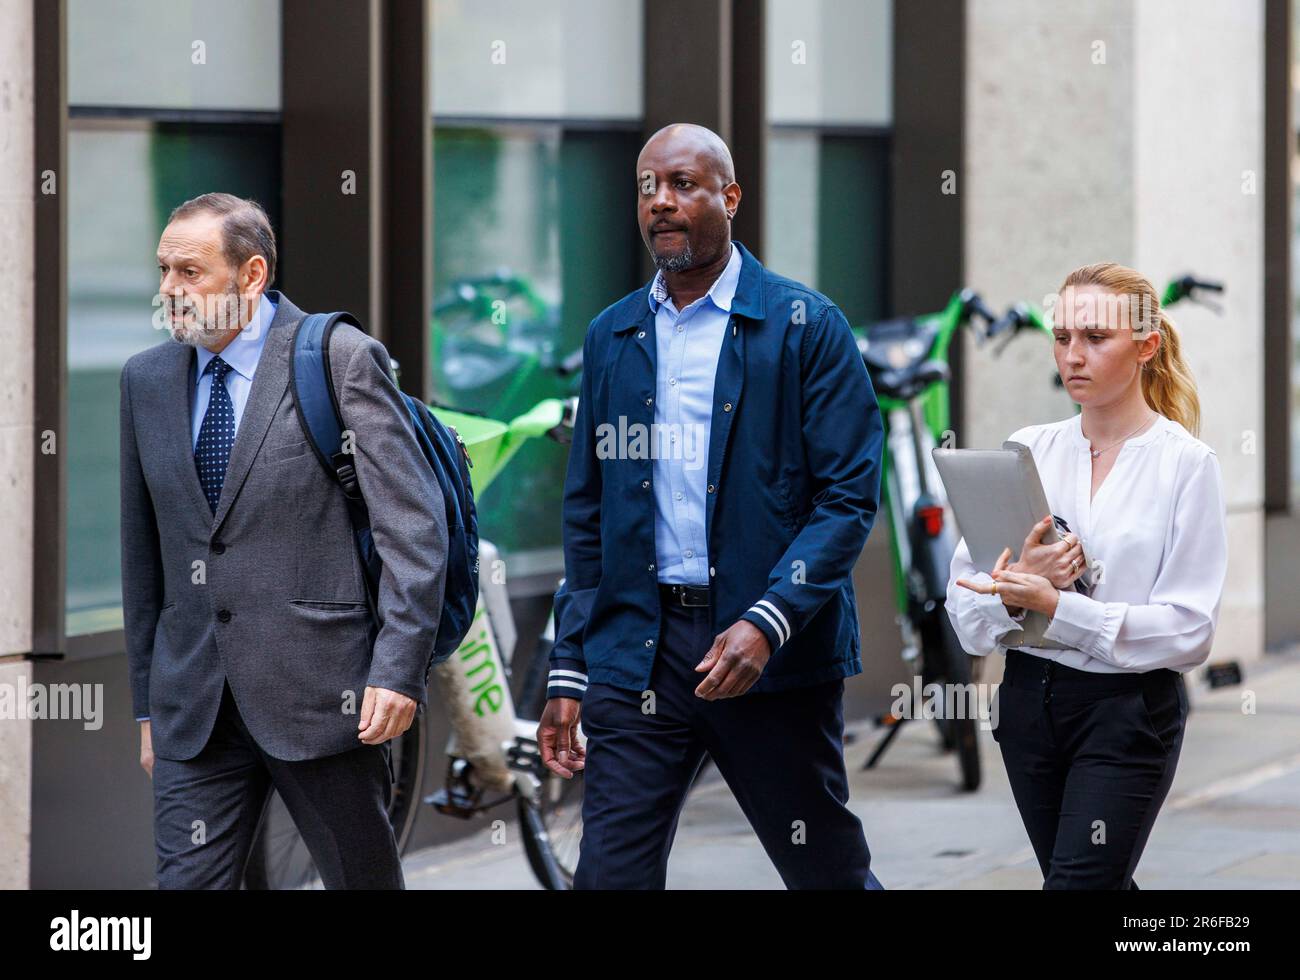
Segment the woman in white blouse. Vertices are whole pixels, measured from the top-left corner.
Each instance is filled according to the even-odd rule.
[[[1066,277],[1053,315],[1056,368],[1082,413],[1061,421],[1019,429],[1008,438],[1030,447],[1051,509],[1071,530],[1053,545],[1040,543],[1052,515],[1031,530],[1015,562],[1009,546],[990,573],[976,571],[963,539],[952,562],[946,608],[965,649],[976,656],[1006,650],[1006,669],[994,705],[994,728],[1015,798],[1048,888],[1136,888],[1132,875],[1174,774],[1188,709],[1182,674],[1205,661],[1211,649],[1226,571],[1227,542],[1221,477],[1216,452],[1197,438],[1200,405],[1174,329],[1149,281],[1131,269],[1109,263],[1082,267]],[[1029,608],[1051,618],[1043,637],[1064,647],[1006,649],[1000,642]]]

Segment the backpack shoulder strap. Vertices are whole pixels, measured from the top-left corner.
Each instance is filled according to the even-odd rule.
[[[335,326],[342,321],[361,328],[355,317],[345,311],[326,314],[309,314],[300,322],[295,331],[290,371],[290,383],[294,392],[296,408],[300,423],[317,457],[328,473],[336,478],[351,501],[360,501],[360,493],[351,454],[342,452],[343,422],[335,394],[329,358],[329,340]]]

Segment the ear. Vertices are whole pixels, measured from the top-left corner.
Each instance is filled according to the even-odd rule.
[[[734,181],[723,189],[724,202],[725,208],[730,218],[734,218],[740,202],[742,194],[741,189],[739,184]]]
[[[1143,368],[1155,357],[1162,342],[1162,337],[1158,330],[1151,330],[1138,341],[1138,358]]]
[[[268,267],[265,258],[259,254],[251,257],[244,263],[239,272],[238,277],[240,292],[244,294],[264,292],[267,286]]]

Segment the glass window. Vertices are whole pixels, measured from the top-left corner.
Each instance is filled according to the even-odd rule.
[[[431,0],[432,47],[431,100],[435,116],[514,118],[639,120],[642,116],[642,0],[490,0]]]
[[[262,202],[279,228],[279,136],[277,125],[199,126],[77,120],[69,133],[67,450],[68,455],[67,626],[69,635],[121,628],[119,468],[119,379],[122,366],[134,353],[171,339],[153,327],[151,302],[158,285],[154,259],[159,235],[173,206],[200,193],[218,188]]]
[[[832,298],[854,325],[888,316],[888,247],[889,132],[892,121],[892,2],[885,0],[768,0],[766,38],[767,157],[764,194],[764,262],[776,271],[807,283]]]
[[[68,635],[120,629],[119,379],[123,363],[136,352],[171,339],[154,329],[152,299],[158,287],[155,257],[158,238],[171,210],[186,199],[219,189],[261,201],[278,229],[280,208],[280,4],[269,0],[67,0],[67,52],[70,127],[68,141],[67,486],[66,598]],[[159,120],[177,112],[202,121],[178,123]],[[205,121],[219,109],[222,121]]]
[[[280,104],[280,4],[271,0],[69,0],[67,14],[67,54],[69,103],[75,105],[199,109],[279,110]]]
[[[778,124],[887,127],[892,124],[892,0],[766,0],[766,91],[768,120]]]
[[[542,6],[523,0],[474,3],[432,0],[434,291],[431,345],[435,398],[443,404],[509,420],[545,398],[577,393],[577,381],[560,378],[552,367],[581,345],[589,322],[600,310],[640,285],[639,257],[643,248],[635,220],[634,170],[641,139],[641,0],[565,2]],[[552,571],[560,566],[560,516],[568,450],[545,439],[525,446],[496,481],[477,500],[481,533],[510,557],[512,571]]]

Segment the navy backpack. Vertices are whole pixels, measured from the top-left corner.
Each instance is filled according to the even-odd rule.
[[[425,457],[440,486],[445,504],[448,535],[445,594],[430,667],[447,659],[460,646],[474,618],[479,590],[479,549],[476,512],[469,471],[470,460],[459,435],[439,421],[423,403],[408,394],[399,392],[406,406]],[[377,599],[382,563],[372,541],[368,510],[359,488],[351,454],[342,451],[342,433],[346,427],[340,418],[328,357],[330,334],[337,323],[346,322],[361,329],[359,322],[349,313],[308,314],[296,328],[290,374],[300,423],[321,464],[342,488],[352,521],[357,546],[366,574],[368,603],[378,625]]]

